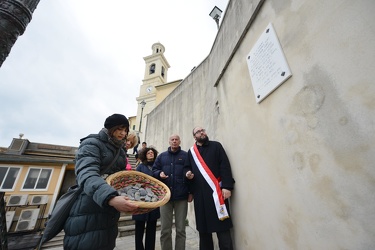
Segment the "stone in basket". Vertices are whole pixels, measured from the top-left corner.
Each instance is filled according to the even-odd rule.
[[[164,183],[160,181],[155,178],[141,172],[135,171],[121,171],[107,177],[106,179],[107,183],[117,190],[130,186],[138,185],[151,190],[157,197],[157,201],[132,201],[140,207],[135,211],[130,214],[134,214],[132,215],[147,213],[154,209],[163,205],[169,201],[171,194],[169,189]]]

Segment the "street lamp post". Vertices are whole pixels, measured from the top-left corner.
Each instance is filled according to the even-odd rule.
[[[146,104],[146,103],[143,99],[141,103],[140,102],[141,108],[141,112],[140,121],[139,128],[139,132],[141,132],[142,119],[143,115],[143,110]]]
[[[10,52],[18,37],[24,33],[27,25],[29,24],[32,18],[33,13],[39,3],[40,0],[0,0],[0,68],[3,63]]]
[[[212,11],[211,11],[209,15],[214,19],[217,25],[218,30],[219,28],[219,20],[221,16],[222,10],[221,10],[216,6],[215,6]]]

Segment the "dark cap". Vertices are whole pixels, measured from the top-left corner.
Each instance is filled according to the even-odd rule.
[[[110,116],[105,120],[104,126],[105,128],[110,129],[116,126],[121,125],[126,126],[124,127],[129,127],[129,123],[128,119],[123,115],[121,114],[114,114]]]

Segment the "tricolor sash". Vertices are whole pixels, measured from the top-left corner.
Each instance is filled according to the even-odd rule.
[[[225,204],[221,189],[218,181],[204,161],[198,150],[198,149],[195,143],[191,148],[191,152],[194,160],[200,172],[206,181],[209,185],[213,192],[213,198],[216,210],[219,220],[224,220],[228,218],[230,218],[229,217]]]

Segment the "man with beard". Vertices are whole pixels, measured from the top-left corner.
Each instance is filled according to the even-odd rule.
[[[232,177],[231,167],[228,158],[224,149],[220,143],[216,141],[210,141],[204,128],[199,127],[193,128],[193,136],[196,142],[189,150],[187,159],[185,163],[184,171],[186,178],[190,181],[191,189],[194,199],[194,207],[195,211],[196,225],[200,238],[199,249],[204,250],[214,250],[212,234],[215,231],[218,238],[220,249],[232,250],[233,246],[230,231],[233,225],[230,216],[228,199],[231,195],[235,181]]]

